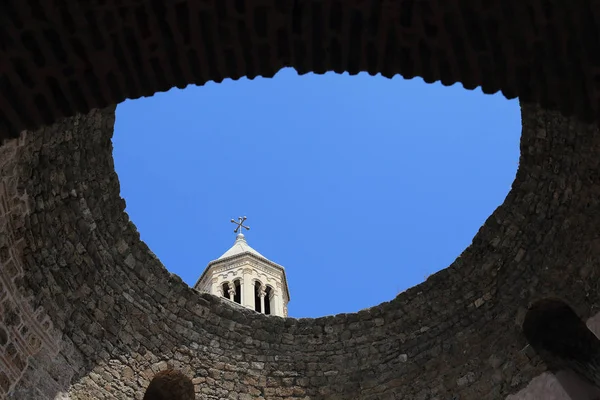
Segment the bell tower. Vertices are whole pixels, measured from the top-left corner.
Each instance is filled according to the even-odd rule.
[[[237,222],[232,218],[231,222],[237,225],[234,231],[237,235],[233,246],[217,259],[208,263],[206,268],[194,286],[196,290],[217,295],[241,306],[263,314],[287,317],[287,306],[290,299],[285,270],[282,266],[271,261],[248,245],[242,229],[251,229],[243,224],[247,217],[239,217]]]

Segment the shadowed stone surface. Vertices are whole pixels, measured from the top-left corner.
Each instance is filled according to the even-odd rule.
[[[150,383],[144,395],[143,400],[194,400],[195,398],[194,386],[191,380],[181,373],[171,370],[166,370],[156,374]]]
[[[141,398],[154,374],[173,367],[192,379],[198,398],[273,399],[433,399],[497,399],[516,392],[546,368],[536,354],[528,350],[520,327],[528,305],[537,298],[562,297],[585,319],[598,311],[597,232],[600,183],[597,152],[600,145],[597,129],[531,105],[522,105],[523,131],[520,166],[511,192],[454,264],[389,302],[354,314],[300,320],[269,317],[231,306],[217,297],[195,291],[167,271],[144,244],[125,213],[113,164],[111,140],[114,122],[114,107],[71,118],[29,134],[3,148],[10,170],[1,171],[8,188],[6,198],[15,199],[7,209],[19,214],[20,225],[3,228],[11,236],[23,238],[14,254],[21,260],[24,274],[15,281],[22,298],[20,308],[30,304],[24,299],[31,294],[33,309],[42,306],[54,325],[48,336],[60,345],[59,357],[34,356],[14,389],[14,398],[51,398],[60,392],[72,399]],[[19,340],[18,334],[9,335],[10,344]],[[5,321],[8,332],[15,325]]]
[[[484,1],[440,0],[126,0],[111,1],[101,0],[4,0],[0,15],[0,127],[2,137],[16,137],[20,131],[51,123],[61,116],[69,116],[172,88],[232,78],[264,76],[271,77],[284,66],[293,66],[301,73],[347,72],[354,74],[363,71],[388,77],[399,74],[407,78],[420,76],[427,82],[441,81],[445,86],[460,82],[469,90],[480,86],[485,94],[500,91],[508,98],[518,97],[524,102],[535,102],[590,120],[600,117],[600,42],[598,34],[600,7],[598,0],[561,1],[537,0],[488,0]]]
[[[197,399],[361,399],[469,400],[536,397],[520,390],[540,386],[559,396],[545,364],[527,344],[520,328],[530,303],[548,296],[566,301],[584,321],[599,312],[598,285],[600,180],[598,127],[580,122],[598,119],[599,78],[598,1],[495,0],[483,1],[441,0],[259,0],[187,1],[119,0],[62,1],[7,0],[0,7],[0,89],[0,138],[11,138],[0,149],[0,396],[21,399],[141,399],[154,375],[171,368],[192,379]],[[479,85],[486,94],[501,90],[508,98],[521,97],[523,130],[520,165],[512,191],[476,235],[472,244],[451,266],[388,302],[357,313],[298,320],[263,316],[232,307],[214,296],[198,293],[167,272],[146,246],[125,213],[112,160],[111,140],[116,102],[186,85],[239,77],[272,76],[285,65],[300,71],[398,74],[451,84],[459,81],[469,90]]]
[[[553,370],[569,369],[578,373],[580,377],[586,378],[600,388],[600,345],[600,341],[593,332],[589,330],[585,323],[563,302],[553,299],[544,299],[533,304],[528,311],[523,324],[523,331],[530,344],[545,360]]]

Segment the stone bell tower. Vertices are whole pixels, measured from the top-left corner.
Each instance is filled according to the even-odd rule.
[[[271,261],[249,246],[244,235],[241,231],[249,228],[243,224],[247,217],[239,217],[238,221],[230,220],[238,226],[234,231],[237,235],[233,246],[217,259],[210,262],[194,286],[195,289],[223,297],[246,308],[265,314],[287,317],[287,307],[290,297],[284,267]]]

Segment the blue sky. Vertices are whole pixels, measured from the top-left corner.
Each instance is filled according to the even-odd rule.
[[[210,261],[222,255],[236,240],[230,220],[246,214],[251,230],[245,234],[249,244],[266,257],[286,267],[291,296],[289,311],[291,317],[313,317],[356,311],[393,299],[398,293],[425,280],[427,276],[448,266],[468,245],[487,217],[503,202],[515,177],[519,155],[520,117],[518,101],[466,90],[460,85],[425,84],[421,79],[405,80],[399,77],[390,80],[380,76],[335,74],[298,76],[294,69],[281,70],[273,79],[256,78],[193,86],[119,104],[113,141],[115,162],[128,212],[146,242],[168,269],[192,286]]]

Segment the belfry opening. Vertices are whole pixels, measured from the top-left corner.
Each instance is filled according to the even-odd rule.
[[[254,307],[255,311],[260,312],[258,313],[262,312],[261,291],[261,283],[257,281],[254,284]]]
[[[233,301],[236,303],[241,304],[241,284],[239,279],[235,281],[234,280],[233,286],[234,284],[234,290]]]

